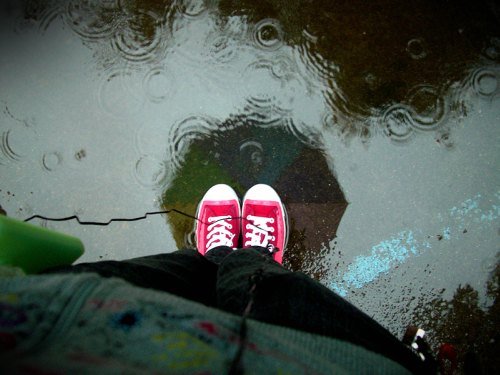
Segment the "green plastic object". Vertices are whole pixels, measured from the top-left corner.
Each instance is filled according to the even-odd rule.
[[[84,253],[84,247],[82,241],[78,238],[20,221],[6,216],[0,215],[0,265],[18,267],[28,274],[37,273],[52,266],[70,265]]]

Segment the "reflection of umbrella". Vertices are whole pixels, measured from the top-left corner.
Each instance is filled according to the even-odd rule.
[[[166,208],[174,207],[191,214],[195,213],[197,203],[209,187],[217,183],[228,183],[243,197],[246,190],[257,183],[265,183],[274,187],[283,199],[289,214],[291,229],[289,244],[283,261],[293,269],[303,269],[309,260],[315,263],[315,255],[319,254],[322,244],[334,238],[338,225],[347,205],[341,189],[330,169],[322,152],[305,145],[286,130],[278,127],[266,128],[244,124],[235,124],[230,120],[231,126],[224,126],[208,135],[204,135],[192,142],[182,164],[169,188],[164,192],[163,203]],[[178,246],[185,246],[193,227],[192,220],[176,215],[170,215],[169,220],[173,228],[174,236]]]

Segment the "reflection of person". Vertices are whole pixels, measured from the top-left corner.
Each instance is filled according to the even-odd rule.
[[[227,185],[216,185],[207,192],[198,207],[196,231],[198,251],[185,250],[122,261],[105,261],[51,269],[40,275],[5,278],[1,280],[0,319],[0,348],[3,358],[0,365],[17,372],[68,372],[75,369],[81,370],[182,373],[274,373],[278,372],[303,373],[400,373],[429,371],[427,364],[376,322],[325,287],[301,273],[290,272],[280,265],[287,238],[286,211],[277,193],[269,186],[260,184],[251,188],[244,197],[241,207],[236,193]],[[241,237],[243,248],[237,249]]]

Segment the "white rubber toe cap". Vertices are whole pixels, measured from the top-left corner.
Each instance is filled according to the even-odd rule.
[[[258,200],[271,201],[281,202],[280,198],[276,191],[270,186],[265,184],[257,184],[250,188],[246,193],[244,199],[254,200]]]
[[[229,186],[225,184],[218,184],[211,187],[206,193],[203,198],[203,200],[217,201],[228,200],[234,200],[232,199],[238,200],[238,197],[235,191]]]

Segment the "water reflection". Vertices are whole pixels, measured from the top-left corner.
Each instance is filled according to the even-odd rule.
[[[382,134],[399,143],[410,140],[414,134],[424,131],[438,131],[449,114],[462,115],[468,99],[461,94],[470,86],[482,97],[491,99],[499,96],[498,70],[494,67],[500,60],[500,29],[496,5],[489,2],[474,3],[459,1],[452,4],[420,0],[409,5],[393,0],[378,1],[374,4],[359,0],[348,2],[319,0],[282,2],[277,0],[259,1],[134,1],[73,1],[64,3],[29,0],[25,8],[25,18],[38,21],[43,29],[58,16],[93,49],[106,67],[141,63],[156,64],[165,59],[184,56],[183,63],[205,68],[205,79],[219,81],[221,72],[209,72],[215,67],[229,63],[248,48],[260,50],[261,55],[241,72],[243,76],[242,94],[251,105],[268,107],[272,104],[281,110],[288,110],[297,104],[297,91],[320,93],[328,107],[322,129],[335,129],[343,138],[358,137],[367,139],[376,134]],[[146,77],[145,84],[150,100],[160,102],[167,97],[169,89],[176,86],[172,76],[157,66]],[[276,55],[287,47],[288,60]]]
[[[93,41],[112,37],[117,26],[118,19],[115,15],[114,9],[116,4],[115,1],[108,2],[104,1],[69,1],[65,6],[65,19],[68,26],[75,32],[86,40]],[[47,11],[42,17],[42,24],[45,29],[47,27],[57,11],[57,7],[53,7],[51,11]],[[33,6],[34,2],[29,4]]]
[[[486,309],[480,301],[479,292],[469,285],[460,286],[456,290],[452,299],[448,301],[442,298],[435,298],[429,303],[418,307],[415,313],[415,323],[433,331],[430,339],[437,353],[440,343],[450,343],[455,346],[457,357],[458,373],[475,374],[482,373],[486,374],[497,373],[500,366],[500,361],[498,355],[500,348],[500,265],[497,254],[496,263],[487,283],[487,295],[489,302]]]
[[[459,1],[452,4],[431,2],[424,0],[415,1],[410,5],[393,0],[385,0],[374,3],[357,0],[348,2],[338,1],[290,1],[284,6],[281,1],[273,0],[259,2],[222,0],[219,6],[223,15],[237,15],[245,17],[256,24],[263,19],[274,19],[283,30],[283,36],[287,44],[300,48],[309,69],[320,73],[323,78],[333,80],[328,93],[335,107],[356,114],[371,114],[372,110],[406,100],[413,87],[425,84],[435,87],[440,91],[464,77],[479,55],[498,62],[498,39],[499,23],[490,9],[496,6],[489,2],[472,3]],[[341,89],[341,95],[334,91]]]
[[[78,211],[90,220],[137,215],[160,204],[193,213],[201,196],[213,183],[228,182],[241,194],[255,182],[270,182],[283,196],[292,220],[292,234],[284,265],[320,278],[336,266],[325,261],[335,257],[338,265],[360,253],[359,243],[337,250],[331,245],[341,219],[346,228],[343,236],[355,238],[352,242],[378,236],[425,216],[433,209],[463,194],[490,193],[496,178],[486,177],[492,151],[480,150],[486,137],[494,140],[495,133],[488,127],[471,126],[472,132],[457,140],[453,136],[460,119],[475,113],[474,105],[495,108],[500,97],[500,25],[494,2],[438,2],[418,0],[409,4],[393,0],[344,2],[335,0],[282,1],[152,0],[30,0],[23,2],[23,20],[6,32],[2,75],[0,128],[0,162],[3,192],[16,189],[16,198],[2,193],[3,207],[20,217],[43,213],[57,217]],[[128,257],[131,248],[140,247],[157,237],[167,237],[164,221],[153,230],[149,222],[132,234],[135,226],[87,235],[99,255],[105,246],[117,257]],[[192,243],[193,222],[173,215],[168,218],[177,246]],[[377,152],[367,153],[335,142],[339,139],[372,141]],[[363,220],[364,209],[372,209],[381,225]],[[342,190],[357,198],[342,220],[347,203]],[[333,167],[343,166],[342,187],[337,182]],[[396,157],[392,144],[405,145]],[[491,120],[480,115],[476,126]],[[385,299],[392,292],[372,293]],[[474,138],[478,128],[489,132]],[[165,244],[162,239],[154,249],[161,250]],[[42,62],[31,62],[31,52]],[[468,257],[463,264],[479,261]],[[461,152],[470,146],[471,154]]]
[[[234,187],[241,197],[252,186],[257,183],[266,183],[272,185],[280,194],[287,208],[291,224],[291,234],[287,251],[284,258],[285,265],[294,270],[309,270],[315,277],[320,278],[325,270],[320,268],[326,254],[321,252],[335,236],[336,231],[347,205],[344,195],[323,153],[302,142],[289,131],[285,125],[277,123],[272,126],[259,124],[244,116],[238,116],[217,124],[207,119],[193,118],[180,122],[174,130],[175,154],[181,156],[171,161],[175,168],[175,175],[172,182],[163,195],[163,206],[168,207],[175,207],[194,216],[197,203],[209,187],[216,183],[226,183]],[[178,247],[193,245],[193,220],[177,215],[170,215],[169,219]]]
[[[25,20],[38,22],[41,31],[46,31],[53,21],[59,18],[90,47],[94,48],[104,66],[110,66],[118,64],[123,60],[133,63],[152,62],[164,57],[166,37],[169,30],[165,29],[167,17],[172,8],[162,1],[129,1],[107,0],[103,1],[91,0],[72,0],[67,2],[30,0],[25,2]]]

